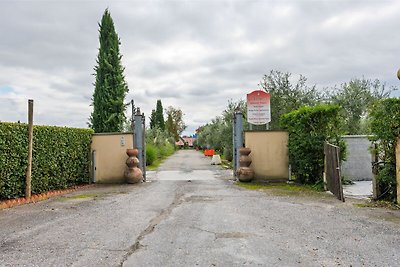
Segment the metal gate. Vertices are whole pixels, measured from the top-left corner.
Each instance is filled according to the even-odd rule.
[[[243,148],[243,115],[239,110],[235,110],[234,114],[233,115],[233,163],[233,176],[236,177],[237,175],[237,171],[239,168],[239,159],[240,157],[239,150],[242,146]]]
[[[144,113],[140,113],[140,108],[136,108],[136,115],[135,113],[133,123],[134,141],[134,145],[138,150],[139,167],[142,171],[143,175],[143,180],[146,181],[146,154],[145,133],[145,118]]]
[[[331,192],[340,200],[344,202],[345,201],[342,184],[341,178],[340,163],[339,152],[340,154],[340,148],[327,142],[324,145],[325,162],[324,171],[326,185],[327,189]]]

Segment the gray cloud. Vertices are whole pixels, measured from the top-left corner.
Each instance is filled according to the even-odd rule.
[[[0,35],[2,39],[0,46],[0,87],[13,88],[0,94],[0,121],[26,120],[26,99],[35,98],[36,123],[85,127],[91,111],[90,100],[93,90],[93,70],[98,50],[98,25],[105,8],[109,8],[121,41],[122,60],[130,91],[127,96],[127,103],[131,98],[148,116],[155,105],[157,99],[162,99],[164,107],[172,105],[182,109],[190,131],[209,121],[224,109],[229,99],[242,100],[248,92],[256,88],[263,75],[274,69],[291,72],[296,79],[300,73],[306,76],[310,84],[315,84],[320,88],[330,88],[356,77],[378,78],[389,85],[400,85],[394,74],[400,66],[398,44],[400,40],[398,36],[400,4],[396,1],[229,1],[0,1]]]

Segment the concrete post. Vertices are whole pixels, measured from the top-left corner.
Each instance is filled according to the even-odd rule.
[[[143,131],[142,116],[140,112],[140,108],[137,108],[135,116],[134,127],[134,136],[136,148],[138,149],[139,168],[142,170],[143,174],[144,174],[145,169],[143,167],[143,160],[144,162],[143,153],[144,146],[143,143]]]
[[[242,138],[243,132],[243,114],[239,111],[235,111],[234,115],[233,134],[233,155],[234,167],[233,172],[234,170],[234,175],[236,178],[236,173],[239,168],[239,161],[240,155],[239,150],[243,145],[243,136]]]

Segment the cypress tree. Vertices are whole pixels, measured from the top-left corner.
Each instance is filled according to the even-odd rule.
[[[156,118],[155,114],[156,115],[154,108],[151,113],[150,120],[150,127],[151,129],[155,128]]]
[[[91,115],[89,125],[96,132],[118,132],[122,131],[125,118],[124,112],[126,107],[124,103],[125,96],[128,91],[128,87],[123,73],[124,69],[121,63],[121,57],[119,50],[120,41],[114,27],[114,24],[108,9],[106,9],[99,25],[99,40],[100,44],[98,56],[96,61],[97,65],[94,69],[96,73],[95,87],[92,100],[93,111]]]
[[[155,126],[162,130],[166,129],[165,128],[165,123],[163,115],[163,109],[162,105],[161,100],[157,100],[156,110],[155,115]]]

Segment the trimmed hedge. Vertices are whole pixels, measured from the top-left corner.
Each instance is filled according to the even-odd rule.
[[[32,172],[32,193],[35,194],[51,190],[62,189],[79,184],[87,183],[89,179],[90,158],[89,157],[91,140],[93,131],[89,129],[81,129],[50,126],[33,126],[33,149]],[[0,122],[0,199],[9,199],[24,196],[25,186],[25,174],[27,166],[28,142],[28,125],[20,123],[10,123]]]
[[[345,154],[345,143],[340,139],[342,119],[340,113],[340,107],[336,105],[328,105],[324,104],[311,107],[306,106],[292,112],[285,114],[281,117],[280,124],[282,128],[287,130],[289,134],[289,141],[288,145],[289,151],[289,159],[292,169],[297,181],[301,183],[314,184],[322,184],[324,165],[324,142],[328,141],[333,144],[338,145],[341,149],[341,159]]]
[[[376,141],[377,148],[377,152],[383,162],[383,165],[379,164],[378,167],[377,181],[381,195],[377,198],[395,201],[397,197],[396,180],[396,160],[395,153],[396,141],[400,136],[400,98],[387,98],[374,103],[370,111],[369,119],[371,131],[374,136],[371,140]]]

